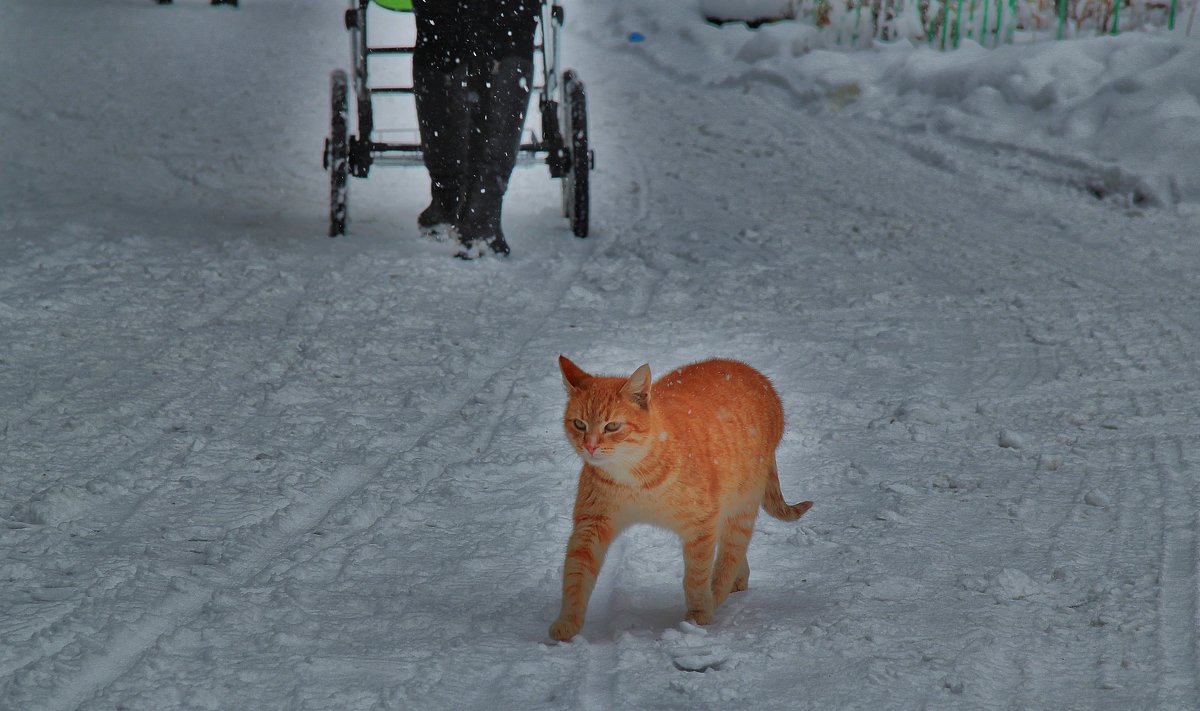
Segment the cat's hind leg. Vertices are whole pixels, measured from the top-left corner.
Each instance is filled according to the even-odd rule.
[[[754,506],[729,517],[722,523],[714,576],[712,582],[712,592],[715,605],[719,606],[731,592],[744,590],[748,587],[749,568],[746,556],[748,545],[752,535],[758,507]]]
[[[749,568],[748,562],[744,557],[737,576],[734,581],[732,588],[732,592],[740,592],[748,589]]]

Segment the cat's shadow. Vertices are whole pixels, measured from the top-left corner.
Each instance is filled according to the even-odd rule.
[[[617,540],[609,560],[600,572],[581,635],[590,642],[609,643],[626,634],[661,636],[666,630],[690,627],[683,624],[686,608],[682,587],[683,561],[676,551],[680,543],[673,533],[647,526],[636,526]],[[749,590],[734,593],[717,609],[714,624],[703,629],[716,634],[732,630],[770,629],[782,625],[802,629],[835,613],[837,602],[816,579],[792,580],[769,566],[756,574],[752,572]],[[557,599],[547,611],[552,616],[558,612]]]
[[[634,598],[619,592],[614,592],[613,604],[606,610],[588,619],[581,633],[587,639],[592,642],[612,642],[626,632],[639,633],[649,632],[657,635],[666,629],[679,626],[685,612],[681,594],[677,601],[668,595],[659,595]]]
[[[814,595],[811,591],[766,582],[760,587],[733,594],[716,610],[716,619],[713,624],[700,629],[684,621],[684,605],[682,592],[671,588],[644,589],[614,592],[607,608],[589,617],[580,634],[591,643],[613,643],[626,633],[660,637],[669,629],[681,629],[688,632],[716,636],[729,632],[746,632],[757,628],[765,630],[785,626],[804,629],[814,622],[827,618],[836,608],[836,599]]]

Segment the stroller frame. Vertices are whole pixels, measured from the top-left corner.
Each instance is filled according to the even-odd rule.
[[[413,86],[370,86],[370,58],[413,54],[413,46],[372,46],[368,40],[368,10],[374,0],[351,0],[343,21],[351,36],[352,70],[358,134],[349,134],[349,97],[351,85],[348,73],[338,68],[331,73],[331,131],[325,142],[322,164],[330,174],[330,238],[345,234],[348,217],[349,176],[366,179],[373,165],[424,166],[421,144],[377,140],[372,99],[376,95],[414,94]],[[573,70],[560,71],[559,33],[564,22],[564,9],[556,3],[543,0],[535,44],[535,80],[531,97],[536,93],[541,119],[541,136],[526,129],[532,139],[520,144],[517,159],[518,166],[545,162],[552,178],[561,179],[563,215],[569,219],[574,236],[587,237],[589,228],[589,172],[594,166],[594,153],[588,146],[586,95],[584,84]]]

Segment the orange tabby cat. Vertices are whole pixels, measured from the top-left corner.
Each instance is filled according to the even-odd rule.
[[[595,580],[611,540],[632,523],[650,523],[674,530],[682,539],[685,563],[684,586],[688,619],[702,625],[712,623],[715,609],[731,592],[747,588],[749,571],[745,555],[760,504],[771,516],[788,521],[801,517],[812,505],[811,500],[788,506],[781,493],[774,454],[783,434],[782,404],[768,379],[743,362],[712,360],[681,367],[652,384],[649,367],[643,364],[629,378],[595,377],[560,355],[559,363],[569,396],[563,422],[569,439],[583,461],[574,511],[574,529],[568,543],[564,568],[562,610],[548,632],[554,640],[568,640],[581,629]]]

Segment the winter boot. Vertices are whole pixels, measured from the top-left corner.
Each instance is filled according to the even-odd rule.
[[[512,56],[501,59],[484,59],[482,69],[473,76],[475,100],[471,105],[469,144],[470,160],[466,178],[464,195],[457,222],[458,236],[463,248],[458,256],[469,259],[482,254],[485,247],[498,255],[507,256],[510,250],[501,228],[501,208],[508,181],[516,161],[522,130],[529,101],[533,64],[530,58]]]
[[[436,68],[414,64],[413,72],[414,90],[423,158],[431,179],[431,203],[418,217],[418,224],[423,234],[442,241],[452,236],[465,184],[464,175],[467,164],[467,135],[469,118],[467,99],[467,71],[461,67],[449,72],[440,71]]]

